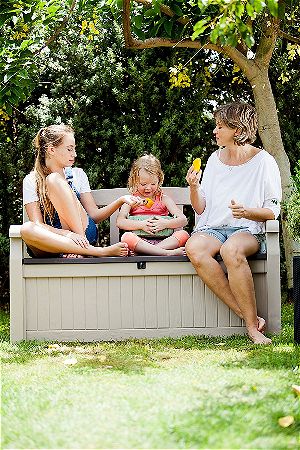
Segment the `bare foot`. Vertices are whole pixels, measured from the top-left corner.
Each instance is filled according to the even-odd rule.
[[[264,333],[266,325],[266,322],[264,318],[257,316],[257,330],[262,333]]]
[[[185,247],[180,247],[180,248],[169,250],[167,250],[168,254],[167,252],[168,255],[177,256],[184,256],[186,255],[185,251]]]
[[[249,338],[253,341],[254,344],[267,345],[271,344],[272,343],[271,339],[270,339],[266,337],[260,332],[255,328],[250,328],[252,329],[248,329],[248,334]]]
[[[120,242],[113,245],[106,247],[101,248],[101,252],[100,256],[127,256],[128,254],[128,246],[126,243]]]
[[[83,255],[75,254],[64,254],[63,253],[62,258],[69,258],[67,259],[72,258],[84,258],[84,256]]]

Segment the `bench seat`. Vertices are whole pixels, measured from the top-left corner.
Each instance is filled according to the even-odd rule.
[[[10,258],[11,338],[13,342],[25,339],[42,339],[62,341],[81,341],[116,340],[131,338],[156,338],[164,336],[173,337],[187,335],[221,335],[244,334],[246,330],[243,322],[219,300],[215,296],[200,280],[188,258],[184,256],[159,257],[155,256],[141,256],[70,259],[60,258],[30,258],[26,256],[20,234],[20,226],[13,225],[10,229],[11,249]],[[248,259],[253,274],[259,314],[267,319],[267,331],[274,333],[280,332],[280,315],[279,228],[277,221],[267,221],[267,254],[258,254]],[[120,189],[114,190],[93,191],[97,205],[102,206],[120,196]],[[176,188],[172,188],[173,198],[180,206],[189,204],[188,188],[180,188],[180,195],[176,197]],[[114,217],[111,217],[111,244],[118,240]],[[226,271],[219,255],[220,263]]]

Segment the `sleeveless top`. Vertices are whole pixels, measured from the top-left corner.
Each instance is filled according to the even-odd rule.
[[[130,215],[150,215],[165,216],[169,215],[169,211],[166,206],[162,203],[162,198],[163,194],[162,193],[158,193],[155,198],[154,203],[151,207],[151,208],[146,207],[145,205],[141,205],[134,207],[130,210]],[[136,196],[140,196],[137,192],[132,195]]]

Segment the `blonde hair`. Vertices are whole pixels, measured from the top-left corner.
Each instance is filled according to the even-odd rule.
[[[158,177],[158,192],[159,192],[163,182],[164,178],[164,174],[161,168],[160,162],[154,155],[150,154],[145,154],[133,162],[130,172],[127,187],[128,185],[128,190],[132,193],[134,193],[139,183],[139,175],[141,168],[151,175],[154,175]]]
[[[252,143],[255,141],[258,124],[257,114],[255,108],[249,104],[242,102],[234,102],[221,106],[215,110],[214,115],[215,120],[221,122],[226,126],[232,129],[238,129],[240,133],[236,136],[234,136],[234,140],[235,144],[240,145],[244,145],[248,143]]]
[[[47,194],[46,178],[51,172],[46,165],[46,153],[49,146],[57,147],[62,143],[64,136],[68,133],[74,134],[73,129],[69,126],[62,124],[60,125],[52,125],[40,129],[33,141],[36,153],[36,157],[34,167],[35,179],[36,177],[37,192],[42,210],[44,215],[44,221],[48,215],[51,221],[52,221],[54,214],[54,208]]]

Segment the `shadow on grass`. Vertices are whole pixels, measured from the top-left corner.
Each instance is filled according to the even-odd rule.
[[[178,415],[168,430],[173,439],[179,444],[178,448],[201,448],[218,449],[249,448],[262,449],[297,448],[300,429],[300,415],[298,405],[291,399],[290,413],[294,415],[295,423],[287,428],[283,428],[278,425],[278,419],[285,413],[281,395],[277,396],[273,393],[265,394],[249,390],[238,389],[234,391],[230,389],[224,393],[224,398],[217,402],[207,400],[204,404],[182,415]]]
[[[61,343],[53,344],[43,341],[24,341],[14,344],[9,343],[9,317],[7,312],[0,310],[0,342],[2,353],[2,362],[24,364],[31,362],[35,359],[50,356],[54,357],[64,355],[76,358],[77,362],[74,368],[78,371],[104,369],[117,370],[125,373],[134,372],[142,372],[148,367],[159,367],[166,360],[174,356],[173,350],[196,350],[223,351],[237,349],[243,356],[236,361],[229,360],[224,363],[224,367],[249,367],[270,369],[274,370],[295,367],[300,365],[300,348],[292,345],[293,341],[293,308],[291,304],[283,306],[283,328],[281,334],[273,337],[273,346],[258,346],[251,343],[247,336],[214,337],[200,336],[187,336],[179,338],[143,339],[133,339],[118,342],[82,343]]]

